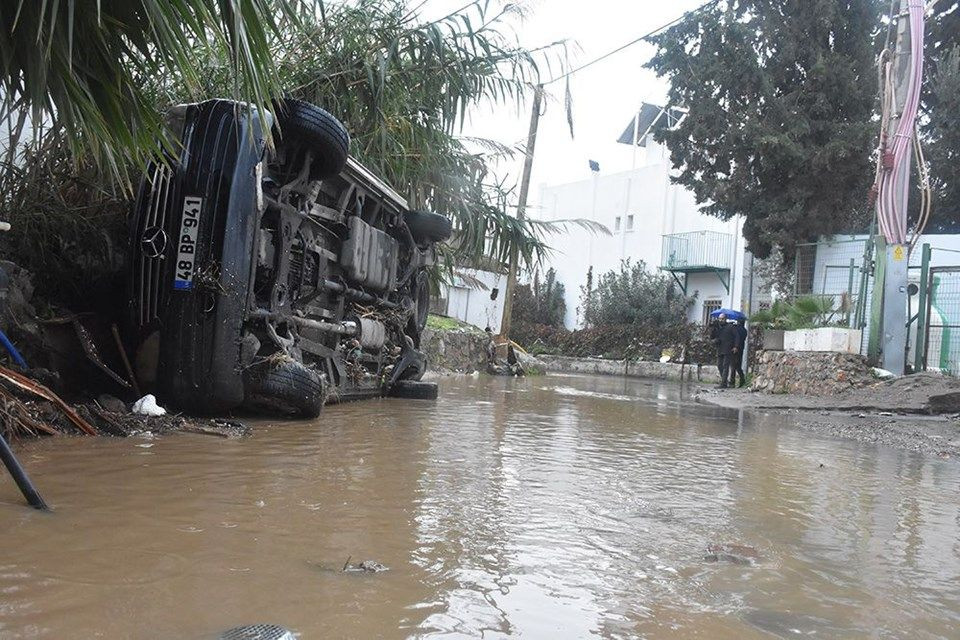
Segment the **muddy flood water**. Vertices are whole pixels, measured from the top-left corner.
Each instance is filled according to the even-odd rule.
[[[186,434],[153,439],[45,439],[16,448],[55,513],[46,515],[23,507],[12,481],[0,477],[0,638],[214,638],[227,627],[262,622],[284,624],[305,638],[737,638],[960,638],[960,463],[824,437],[796,429],[783,417],[749,417],[692,402],[678,384],[604,378],[552,376],[519,380],[443,378],[439,402],[380,400],[328,407],[316,423],[258,421],[253,436],[238,441]],[[712,543],[731,543],[756,549],[750,564],[704,559]],[[384,573],[342,572],[346,561],[376,560],[390,568]]]

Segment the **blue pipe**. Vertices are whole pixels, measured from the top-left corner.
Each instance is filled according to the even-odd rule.
[[[27,365],[25,360],[2,330],[0,330],[0,342],[10,355],[16,364],[21,368],[26,369]]]

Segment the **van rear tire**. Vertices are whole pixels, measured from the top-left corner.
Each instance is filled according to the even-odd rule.
[[[251,410],[281,414],[304,419],[316,418],[320,413],[327,399],[327,385],[324,379],[316,372],[293,360],[288,360],[275,365],[269,364],[261,365],[248,369],[245,379],[245,406]]]

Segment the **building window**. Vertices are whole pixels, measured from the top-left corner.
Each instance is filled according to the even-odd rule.
[[[622,217],[619,216],[615,217],[614,226],[614,231],[620,231],[621,225],[621,218]]]
[[[626,219],[626,231],[632,231],[634,228],[634,216],[632,215],[628,215]]]
[[[722,304],[721,299],[705,299],[703,303],[703,314],[702,323],[705,325],[709,324],[710,320],[710,314],[715,311],[721,308]]]

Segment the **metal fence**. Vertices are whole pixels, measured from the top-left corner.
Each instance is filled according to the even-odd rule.
[[[960,250],[949,248],[931,247],[927,244],[917,246],[910,256],[907,303],[908,319],[907,361],[914,370],[925,369],[960,375]],[[879,353],[880,335],[871,335],[871,318],[874,295],[874,277],[875,257],[874,242],[866,236],[829,240],[802,245],[798,248],[794,271],[794,298],[812,296],[829,300],[832,313],[829,323],[861,329],[861,353],[876,359]]]
[[[932,369],[954,374],[960,373],[960,267],[935,267],[930,270],[928,296],[924,365],[925,369]]]
[[[870,312],[872,284],[872,242],[866,237],[843,239],[832,239],[798,245],[794,268],[794,298],[812,296],[830,301],[831,314],[828,319],[830,323],[864,330],[861,349],[865,354],[868,337],[868,321]]]
[[[709,231],[697,231],[693,232],[663,235],[661,267],[667,270],[685,268],[730,268],[734,237],[724,233]]]

